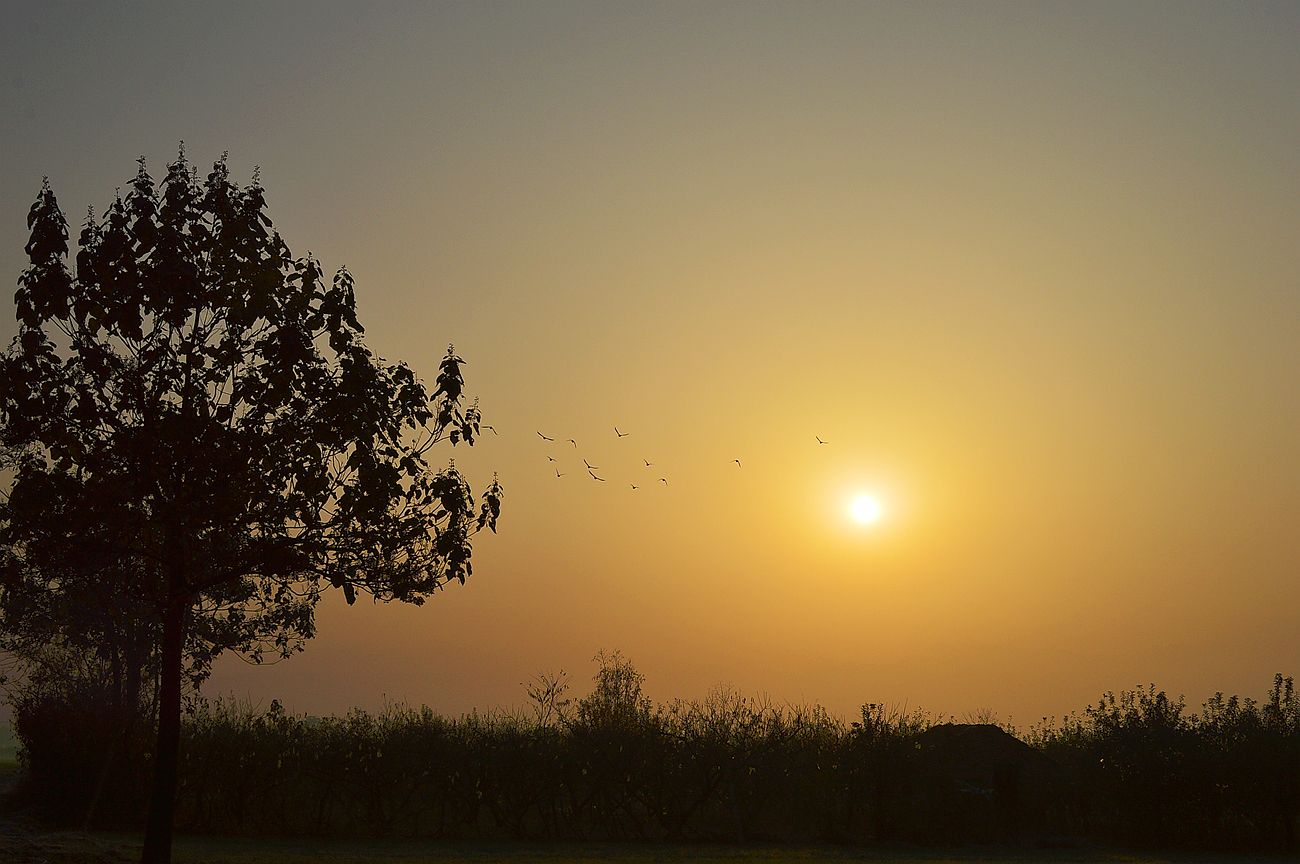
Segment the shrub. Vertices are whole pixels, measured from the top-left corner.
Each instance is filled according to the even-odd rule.
[[[145,706],[128,704],[96,658],[68,657],[59,677],[36,672],[10,688],[9,698],[13,711],[12,727],[20,746],[19,757],[22,770],[16,795],[34,805],[40,817],[61,828],[142,824],[144,795],[148,779],[148,756],[151,731]]]
[[[960,829],[982,813],[1009,816],[996,836],[1017,836],[1017,813],[1002,813],[1000,800],[954,808],[933,786],[950,756],[935,745],[930,714],[865,705],[857,721],[847,725],[817,706],[780,705],[721,686],[702,698],[656,706],[643,694],[643,677],[625,657],[600,654],[591,692],[574,701],[563,676],[539,676],[530,686],[531,710],[444,718],[427,709],[391,704],[376,714],[355,710],[342,717],[312,718],[288,715],[276,701],[265,710],[229,700],[192,701],[185,722],[178,823],[187,830],[252,835],[418,836],[444,838],[648,839],[803,842],[933,841],[974,836]],[[1050,801],[1033,801],[1032,829],[1097,841],[1185,848],[1294,849],[1300,791],[1300,704],[1291,679],[1278,676],[1263,702],[1215,694],[1197,714],[1153,687],[1105,695],[1081,714],[1037,725],[1022,736],[1052,778]],[[103,688],[87,675],[74,687],[26,687],[15,702],[26,777],[23,791],[53,822],[78,824],[98,796],[97,825],[138,823],[145,791],[144,729],[130,739]],[[97,775],[109,778],[96,796]],[[116,745],[123,758],[105,760]],[[953,733],[991,727],[959,726]]]

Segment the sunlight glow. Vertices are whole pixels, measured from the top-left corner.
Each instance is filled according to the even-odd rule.
[[[866,494],[854,496],[849,507],[849,514],[854,521],[863,524],[871,524],[879,521],[883,514],[883,509],[878,500],[871,496]]]

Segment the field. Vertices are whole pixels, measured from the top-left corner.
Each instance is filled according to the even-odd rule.
[[[1035,864],[1241,864],[1273,858],[1199,855],[1193,856],[1128,854],[1097,849],[962,849],[880,848],[865,850],[837,847],[676,845],[658,844],[538,844],[504,843],[443,844],[415,841],[348,841],[239,839],[203,837],[178,837],[173,858],[179,864],[387,864],[488,864],[554,864],[684,862],[695,864],[818,864],[838,862],[862,862],[880,864]],[[12,822],[0,822],[0,860],[15,864],[125,864],[138,860],[140,842],[133,836],[100,833],[34,832]]]

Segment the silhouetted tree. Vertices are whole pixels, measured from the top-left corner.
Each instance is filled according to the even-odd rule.
[[[53,637],[97,651],[107,641],[128,649],[142,633],[151,661],[158,664],[157,746],[143,858],[147,863],[169,861],[179,742],[182,678],[187,672],[197,684],[221,650],[289,655],[313,634],[313,609],[323,587],[339,587],[351,604],[359,592],[418,604],[451,580],[464,581],[471,571],[471,535],[497,521],[502,491],[494,479],[476,512],[470,487],[453,465],[436,471],[425,460],[431,446],[444,439],[473,445],[479,430],[478,405],[463,406],[462,359],[449,347],[431,395],[406,363],[389,364],[366,349],[356,312],[352,277],[344,268],[328,281],[314,257],[293,259],[268,219],[259,176],[241,190],[231,181],[224,156],[202,183],[181,152],[158,190],[144,164],[99,222],[89,215],[80,236],[74,274],[67,269],[68,225],[47,182],[29,212],[28,266],[16,294],[19,333],[0,366],[0,433],[12,461],[13,485],[0,513],[3,565],[0,622],[11,646]]]

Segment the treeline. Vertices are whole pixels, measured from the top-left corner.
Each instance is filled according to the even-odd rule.
[[[1300,814],[1300,702],[1291,679],[1277,676],[1263,701],[1217,695],[1196,712],[1153,688],[1107,695],[1079,715],[1040,725],[1015,738],[990,725],[942,725],[921,711],[900,714],[870,704],[849,724],[816,707],[774,705],[722,689],[703,700],[654,705],[643,695],[641,675],[620,655],[602,656],[591,693],[571,700],[562,677],[540,677],[529,687],[529,709],[451,719],[405,706],[318,719],[288,715],[276,702],[265,712],[223,701],[191,703],[184,727],[178,827],[184,831],[256,835],[380,836],[834,842],[1075,840],[1173,848],[1294,850]],[[15,714],[26,770],[20,793],[54,821],[121,826],[141,819],[148,766],[142,735],[107,729],[102,717],[61,703]]]

